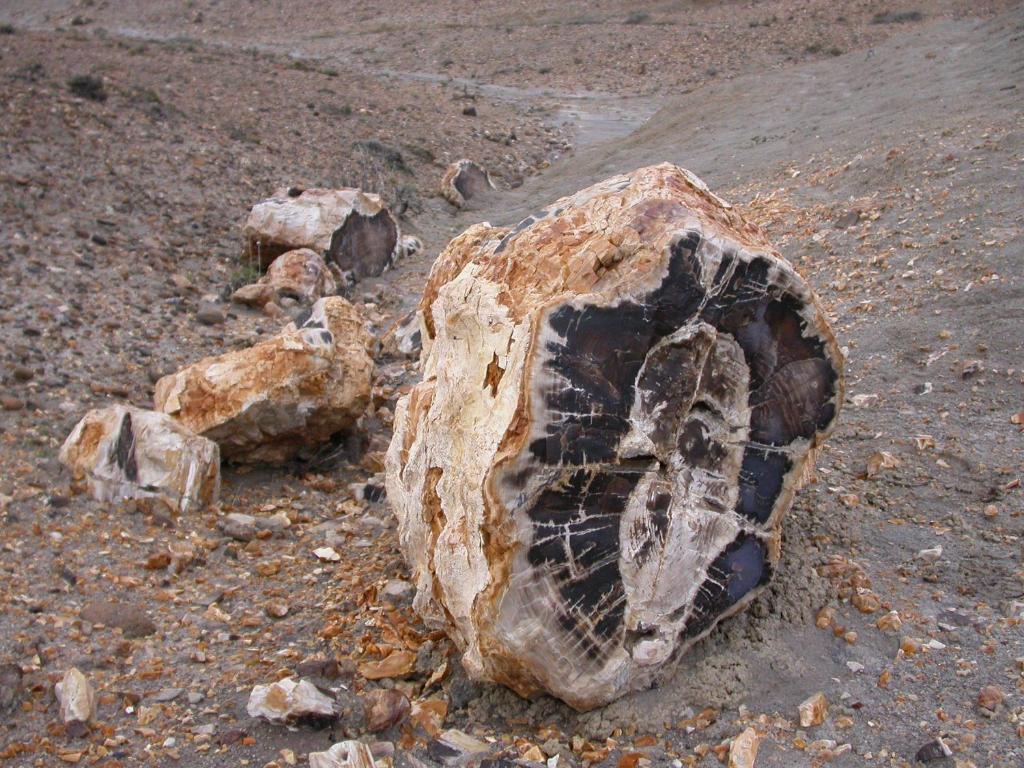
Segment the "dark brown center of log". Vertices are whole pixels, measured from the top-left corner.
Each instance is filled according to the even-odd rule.
[[[328,261],[333,260],[341,270],[351,272],[356,280],[379,275],[391,266],[398,235],[396,224],[387,210],[382,210],[372,216],[364,216],[355,211],[350,214],[340,228],[333,233],[327,256]]]

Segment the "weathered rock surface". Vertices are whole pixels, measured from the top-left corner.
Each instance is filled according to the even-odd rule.
[[[165,414],[126,406],[119,405],[88,412],[67,438],[60,451],[59,458],[77,476],[84,477],[94,498],[105,501],[156,498],[181,511],[203,507],[217,500],[220,486],[220,453],[216,443],[195,434]]]
[[[441,194],[448,202],[458,208],[463,207],[468,200],[478,196],[486,191],[496,189],[488,172],[471,160],[463,159],[448,166],[441,182]]]
[[[401,238],[399,226],[378,195],[355,189],[315,189],[299,190],[291,188],[277,190],[274,196],[255,205],[250,212],[244,228],[247,245],[246,259],[264,270],[279,256],[288,251],[306,247],[323,256],[328,263],[333,262],[342,272],[350,272],[355,279],[378,275],[390,267],[399,253]]]
[[[355,307],[341,297],[327,297],[315,303],[300,325],[290,324],[277,336],[246,349],[204,359],[156,382],[154,400],[158,409],[176,418],[182,425],[219,443],[223,458],[240,463],[286,461],[304,448],[318,446],[335,434],[352,426],[363,412],[369,399],[373,362],[366,350],[371,340]]]
[[[278,302],[287,297],[304,304],[310,304],[337,291],[337,285],[323,258],[308,247],[287,252],[274,259],[263,276],[255,283],[241,287],[232,294],[232,301],[251,306],[261,307],[271,301]]]
[[[462,662],[471,677],[505,683],[524,696],[546,690],[582,710],[651,684],[720,620],[743,609],[770,579],[780,553],[779,526],[815,449],[832,429],[842,397],[842,357],[814,293],[760,232],[686,170],[662,164],[616,177],[558,201],[510,230],[477,224],[455,239],[435,262],[421,305],[424,334],[424,380],[398,403],[387,461],[387,495],[400,521],[400,542],[417,584],[416,609],[429,621],[445,628],[464,653]]]
[[[380,353],[387,357],[399,357],[414,358],[418,356],[422,347],[422,341],[421,320],[417,311],[400,318],[380,339]]]
[[[254,686],[247,704],[247,713],[252,717],[261,717],[274,722],[289,722],[304,718],[326,718],[331,719],[336,716],[332,699],[323,694],[308,680],[298,680],[289,677],[268,685],[258,685]]]
[[[309,757],[309,768],[375,768],[376,764],[370,746],[358,741],[345,741],[333,745],[329,750],[322,752],[310,752]]]
[[[55,685],[55,693],[60,706],[61,717],[64,723],[88,723],[95,719],[96,713],[96,697],[94,689],[84,674],[72,666],[65,674],[62,680]]]

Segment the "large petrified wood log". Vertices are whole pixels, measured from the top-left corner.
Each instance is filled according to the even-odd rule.
[[[156,382],[154,399],[157,409],[171,415],[193,431],[217,442],[224,458],[238,463],[279,462],[291,459],[304,448],[315,448],[337,433],[351,427],[362,414],[369,400],[373,362],[367,350],[371,340],[357,309],[340,296],[319,299],[300,323],[290,324],[276,337],[242,350],[202,360]]]
[[[323,256],[327,262],[336,264],[339,270],[349,273],[356,279],[379,275],[391,266],[400,254],[401,236],[398,224],[378,195],[351,188],[301,190],[291,188],[277,190],[274,196],[252,207],[244,228],[247,245],[246,259],[264,269],[278,256],[288,251],[301,248],[310,248]]]
[[[462,159],[448,166],[442,180],[440,189],[443,197],[455,207],[462,208],[467,201],[495,187],[489,173],[476,163],[467,159]]]
[[[451,242],[434,266],[422,300],[424,380],[399,402],[387,462],[387,495],[399,518],[401,544],[417,583],[416,609],[451,634],[472,677],[508,684],[524,696],[543,689],[584,710],[651,683],[721,619],[743,609],[766,584],[780,555],[780,524],[811,455],[833,426],[842,398],[842,357],[813,291],[758,231],[684,169],[663,164],[612,178],[555,203],[509,230],[476,225]]]
[[[84,478],[92,495],[101,501],[118,501],[126,499],[157,499],[178,511],[186,512],[193,508],[200,508],[217,501],[220,487],[220,454],[216,443],[194,434],[165,414],[127,406],[116,405],[106,408],[89,411],[75,427],[62,446],[58,457],[75,475]]]

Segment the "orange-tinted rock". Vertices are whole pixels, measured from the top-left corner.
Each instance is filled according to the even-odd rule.
[[[334,294],[337,290],[336,282],[322,257],[311,249],[303,248],[284,253],[272,262],[263,276],[255,283],[241,287],[232,294],[232,301],[252,306],[261,307],[270,302],[280,303],[281,299],[290,298],[304,304],[310,304],[325,296]]]
[[[223,458],[237,462],[280,462],[293,458],[300,450],[318,446],[354,424],[368,404],[373,363],[367,351],[371,339],[356,308],[340,296],[320,299],[298,326],[290,323],[279,335],[253,347],[202,360],[156,382],[155,407],[177,419],[182,425],[219,443]]]
[[[93,496],[101,501],[118,501],[126,499],[156,499],[179,511],[203,507],[217,500],[220,486],[220,456],[217,444],[193,433],[166,414],[118,405],[88,412],[67,438],[60,451],[60,459],[74,474],[85,479]]]
[[[401,248],[401,235],[398,224],[379,196],[356,189],[316,189],[300,190],[292,188],[275,191],[274,196],[252,207],[243,231],[247,241],[246,261],[265,269],[282,253],[301,248],[309,248],[357,280],[369,276],[379,275],[392,265]]]
[[[463,652],[463,665],[472,677],[507,684],[525,696],[545,690],[581,710],[598,706],[664,677],[673,662],[724,618],[742,610],[768,583],[780,553],[779,527],[816,448],[832,429],[843,395],[841,354],[812,290],[758,230],[684,169],[662,164],[617,176],[548,206],[510,230],[477,225],[453,240],[435,263],[421,301],[423,381],[399,402],[387,462],[387,496],[399,519],[400,542],[418,586],[414,606],[431,623],[444,627]]]
[[[467,201],[489,190],[496,189],[488,172],[472,161],[467,159],[462,159],[448,166],[442,180],[440,189],[443,197],[457,208],[463,207]]]

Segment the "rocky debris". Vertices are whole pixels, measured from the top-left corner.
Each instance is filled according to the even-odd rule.
[[[819,692],[809,697],[799,705],[799,720],[802,728],[807,728],[817,726],[823,723],[828,712],[828,702],[823,693]]]
[[[218,443],[224,458],[238,463],[279,462],[291,459],[303,449],[314,448],[355,423],[368,404],[373,363],[367,351],[370,339],[357,309],[340,296],[318,300],[299,324],[290,324],[275,337],[252,347],[202,360],[156,382],[155,398],[156,408],[172,416],[184,426]]]
[[[720,620],[745,608],[769,580],[780,555],[780,525],[814,452],[833,427],[843,395],[842,356],[812,290],[754,227],[686,170],[665,164],[618,176],[557,202],[510,230],[477,225],[453,240],[435,263],[421,304],[424,332],[423,380],[398,402],[387,462],[387,496],[399,519],[400,543],[418,585],[414,606],[428,622],[444,628],[463,652],[463,664],[472,678],[507,683],[523,696],[546,690],[582,711],[608,702],[629,690],[648,686]]]
[[[441,734],[428,745],[428,755],[445,766],[463,765],[467,760],[484,755],[491,751],[490,745],[457,729],[448,729]]]
[[[400,239],[400,246],[401,256],[404,258],[414,255],[422,250],[424,246],[422,240],[418,237],[411,235],[403,235]]]
[[[83,606],[79,614],[82,621],[105,626],[111,628],[121,629],[124,636],[131,639],[149,636],[155,633],[158,628],[143,608],[136,604],[117,602],[106,600],[92,600]]]
[[[379,689],[371,691],[364,696],[365,720],[367,730],[373,733],[381,732],[401,723],[410,715],[411,705],[409,700],[403,692],[393,689]]]
[[[258,532],[256,517],[242,513],[233,512],[228,514],[223,518],[218,521],[217,526],[225,535],[238,541],[246,542],[255,538]]]
[[[281,254],[298,249],[310,249],[356,280],[381,274],[391,266],[400,254],[401,236],[399,226],[378,195],[355,189],[305,189],[288,188],[277,190],[272,197],[252,207],[244,228],[247,245],[246,260],[264,270]]]
[[[358,668],[359,673],[368,680],[374,680],[406,677],[414,672],[416,661],[416,654],[403,650],[394,650],[380,660],[363,662]]]
[[[942,738],[938,738],[925,744],[919,748],[915,755],[916,762],[925,764],[942,760],[952,756],[952,751]]]
[[[480,195],[486,191],[496,189],[488,172],[476,163],[467,159],[462,159],[449,165],[442,179],[440,188],[441,194],[447,201],[457,208],[461,208],[471,199]]]
[[[421,321],[418,313],[413,312],[404,316],[398,321],[380,338],[380,355],[389,358],[417,358],[422,348],[422,336]]]
[[[1005,698],[1005,693],[998,686],[992,685],[987,685],[980,689],[977,699],[978,706],[982,714],[989,717],[994,716],[1000,709]]]
[[[118,501],[126,499],[156,499],[181,512],[204,507],[217,501],[220,488],[220,453],[217,444],[196,434],[165,414],[116,404],[105,409],[89,411],[72,431],[60,449],[59,458],[78,478],[84,478],[92,495],[101,501]]]
[[[753,727],[748,727],[733,739],[729,747],[728,756],[728,768],[754,768],[761,738]]]
[[[196,318],[199,323],[209,326],[225,324],[227,318],[224,309],[215,301],[208,299],[203,299],[199,304],[196,314]]]
[[[377,764],[369,746],[359,741],[345,741],[333,745],[330,749],[324,752],[310,752],[309,757],[309,768],[376,768]]]
[[[232,294],[231,298],[234,302],[256,307],[262,307],[271,301],[280,304],[286,298],[302,304],[311,304],[323,297],[336,293],[337,285],[323,258],[316,251],[306,248],[286,252],[275,259],[269,266],[266,273],[255,283],[241,287]]]
[[[60,706],[60,714],[64,723],[88,723],[94,720],[96,715],[96,695],[92,686],[84,674],[72,666],[65,674],[61,681],[55,685],[55,693]]]
[[[261,717],[270,721],[279,723],[292,722],[305,718],[334,719],[336,715],[333,700],[322,693],[308,680],[289,677],[268,685],[256,685],[251,692],[246,709],[247,713],[252,717]]]

